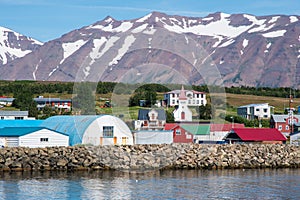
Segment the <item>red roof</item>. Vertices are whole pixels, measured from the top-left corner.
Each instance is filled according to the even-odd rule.
[[[233,131],[244,141],[286,141],[286,137],[279,131],[277,129],[269,128],[234,128]]]
[[[164,129],[165,130],[172,130],[176,128],[178,126],[180,126],[178,124],[174,123],[166,123]]]
[[[235,124],[231,125],[233,124],[210,124],[210,130],[211,132],[220,131],[224,131],[228,132],[229,131],[233,128],[243,128],[245,127],[244,124],[233,123]]]

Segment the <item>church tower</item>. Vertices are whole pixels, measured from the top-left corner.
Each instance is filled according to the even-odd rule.
[[[192,113],[190,109],[189,109],[187,105],[188,105],[188,98],[186,96],[185,91],[183,85],[182,87],[179,96],[178,108],[174,111],[174,120],[177,122],[183,122],[192,121]]]

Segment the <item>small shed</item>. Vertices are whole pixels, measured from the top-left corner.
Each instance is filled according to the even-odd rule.
[[[5,128],[1,128],[0,131],[0,140],[2,144],[0,144],[1,146],[8,147],[29,147],[34,148],[41,147],[64,146],[68,146],[69,142],[69,137],[65,134],[43,127],[7,127]]]
[[[69,143],[71,147],[77,144],[103,145],[133,145],[133,137],[131,132],[128,126],[120,119],[114,116],[108,115],[79,115],[77,116],[54,116],[47,119],[42,123],[42,126],[67,134],[69,137]]]
[[[234,128],[225,136],[224,140],[229,143],[278,143],[280,144],[286,142],[287,138],[279,131],[277,129],[271,128]]]

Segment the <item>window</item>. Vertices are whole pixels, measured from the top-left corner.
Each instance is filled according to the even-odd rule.
[[[279,125],[278,128],[278,130],[282,130],[282,125]]]
[[[266,114],[268,110],[269,109],[265,108],[263,110]]]
[[[175,134],[177,135],[181,135],[181,133],[180,129],[176,129]]]
[[[289,125],[286,125],[286,130],[289,130]]]
[[[106,138],[113,138],[114,137],[113,130],[113,126],[103,126],[103,137]]]
[[[184,120],[185,118],[185,112],[181,112],[181,119]]]
[[[15,120],[23,120],[25,118],[23,117],[15,117]]]
[[[3,118],[5,117],[1,116],[1,120],[5,119]]]
[[[260,109],[258,108],[256,108],[256,111],[260,111]]]
[[[192,136],[188,134],[186,135],[186,139],[192,139]]]
[[[48,142],[49,140],[49,138],[40,138],[40,142]]]

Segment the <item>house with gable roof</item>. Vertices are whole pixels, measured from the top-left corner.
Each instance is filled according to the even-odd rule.
[[[275,144],[273,143],[280,144],[285,143],[287,139],[281,132],[276,129],[268,128],[234,128],[225,136],[224,140],[231,144],[232,143],[270,143]]]
[[[6,127],[0,129],[0,140],[2,144],[0,144],[1,146],[8,147],[26,147],[35,148],[40,147],[45,148],[43,147],[64,146],[68,146],[69,144],[69,138],[67,134],[61,133],[50,129],[45,127]]]
[[[153,109],[140,109],[138,113],[138,120],[134,121],[134,124],[135,130],[163,130],[166,123],[166,115],[165,110],[152,108]]]
[[[274,128],[278,130],[286,136],[289,136],[291,132],[292,132],[290,128],[291,124],[296,124],[300,122],[300,115],[271,115],[270,122],[270,128]]]

